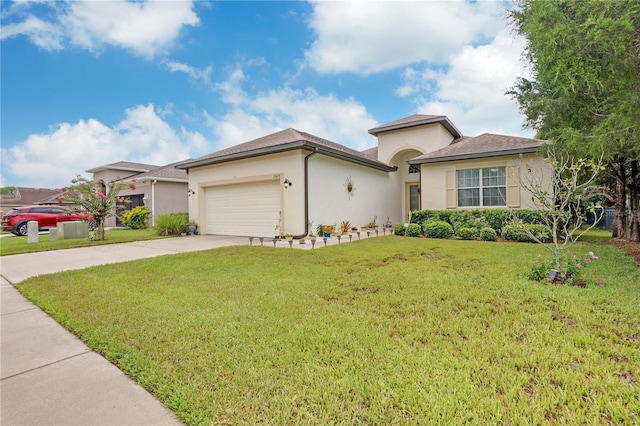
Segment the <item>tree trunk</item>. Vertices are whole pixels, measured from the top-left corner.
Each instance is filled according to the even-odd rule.
[[[612,234],[612,238],[626,238],[626,229],[627,225],[626,216],[626,182],[625,157],[617,157],[613,166],[615,171],[616,179],[616,197],[614,205],[615,209],[615,216]]]
[[[629,191],[630,195],[630,240],[636,242],[640,242],[640,179],[638,167],[639,160],[633,160],[631,163],[631,171]]]

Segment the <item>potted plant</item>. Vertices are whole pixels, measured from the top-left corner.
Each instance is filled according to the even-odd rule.
[[[322,231],[323,229],[323,233],[324,237],[329,238],[335,231],[335,226],[333,225],[324,225]]]
[[[340,227],[343,234],[348,234],[351,228],[351,222],[347,220],[341,222]]]
[[[194,235],[196,234],[197,226],[196,222],[194,221],[190,221],[188,225],[188,230],[190,235]]]

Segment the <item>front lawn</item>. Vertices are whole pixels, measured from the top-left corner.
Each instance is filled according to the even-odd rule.
[[[163,401],[187,424],[640,424],[640,273],[633,260],[611,245],[579,244],[572,250],[582,256],[593,250],[600,257],[587,271],[588,288],[553,286],[525,280],[524,274],[542,248],[534,244],[452,241],[388,236],[308,251],[256,246],[244,246],[159,257],[32,278],[19,285],[19,290]]]
[[[105,235],[105,240],[101,241],[93,241],[88,238],[72,239],[50,241],[49,234],[39,234],[39,243],[28,243],[28,236],[8,236],[0,238],[0,256],[63,249],[83,247],[98,245],[130,242],[164,238],[168,238],[165,236],[158,236],[152,228],[136,230],[130,229],[114,229],[107,229]]]

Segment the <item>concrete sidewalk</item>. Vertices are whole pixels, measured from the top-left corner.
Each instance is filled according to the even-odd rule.
[[[82,342],[19,293],[14,285],[32,276],[164,255],[236,245],[249,245],[249,238],[200,235],[192,236],[7,256],[0,257],[1,290],[0,317],[0,371],[0,425],[179,425],[173,414],[149,394],[103,357],[92,351]],[[291,247],[299,249],[312,249],[311,243],[301,244],[295,240]],[[288,241],[277,241],[277,247],[290,248]],[[336,237],[327,240],[327,246],[340,243]],[[314,247],[320,248],[326,245],[319,237]],[[264,239],[263,246],[274,247],[270,239]],[[259,238],[253,238],[253,245],[260,245]],[[344,237],[342,243],[349,242],[348,237]]]

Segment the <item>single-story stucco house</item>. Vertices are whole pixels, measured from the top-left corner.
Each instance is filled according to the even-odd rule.
[[[520,183],[527,173],[545,174],[550,171],[549,165],[536,153],[545,141],[527,138],[486,134],[475,137],[464,137],[446,116],[414,115],[368,130],[379,140],[376,147],[360,152],[334,142],[294,129],[287,129],[198,158],[186,161],[175,167],[188,171],[189,217],[197,222],[201,233],[210,234],[272,237],[281,234],[289,234],[299,237],[306,236],[318,224],[337,224],[346,220],[359,228],[376,219],[379,226],[407,221],[411,210],[421,209],[510,208],[534,208]]]
[[[185,170],[176,168],[181,162],[174,163],[163,166],[158,166],[132,162],[121,161],[86,170],[93,175],[93,180],[103,180],[107,182],[115,180],[134,183],[135,189],[124,188],[119,194],[131,201],[122,205],[125,210],[130,210],[138,206],[145,205],[152,211],[150,226],[155,226],[155,220],[159,215],[188,211],[188,177]],[[107,219],[106,226],[120,226],[119,219],[112,217]]]

